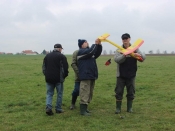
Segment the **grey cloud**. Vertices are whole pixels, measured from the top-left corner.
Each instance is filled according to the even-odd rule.
[[[121,35],[126,32],[131,34],[132,42],[133,42],[138,38],[143,38],[145,42],[141,49],[148,52],[150,49],[156,50],[159,48],[160,50],[167,49],[171,51],[172,48],[167,48],[163,39],[170,33],[174,34],[175,30],[173,26],[172,26],[175,21],[173,9],[173,5],[169,6],[168,4],[164,6],[164,11],[161,10],[162,7],[159,8],[162,13],[159,13],[159,11],[155,11],[151,13],[140,12],[139,10],[133,10],[129,11],[125,5],[121,5],[120,7],[110,6],[105,7],[102,11],[98,11],[94,9],[80,11],[76,10],[72,10],[60,13],[62,14],[55,15],[48,10],[47,8],[50,3],[58,2],[61,6],[66,6],[70,1],[68,0],[63,2],[59,1],[45,1],[30,1],[22,3],[14,4],[14,1],[11,5],[8,3],[1,5],[0,12],[5,12],[0,14],[0,19],[3,19],[0,22],[0,28],[1,26],[0,34],[2,37],[0,43],[3,47],[1,51],[8,49],[5,45],[13,43],[12,45],[16,46],[20,45],[15,52],[19,52],[27,48],[40,52],[44,49],[48,50],[52,50],[55,43],[59,43],[63,44],[64,52],[69,54],[79,47],[77,45],[77,39],[82,38],[87,39],[90,44],[94,43],[96,38],[104,33],[111,33],[109,39],[121,45]],[[108,51],[110,50],[114,50],[116,48],[107,43],[103,43],[104,49]],[[14,46],[13,51],[16,48]]]
[[[144,23],[147,28],[150,28],[161,32],[174,33],[175,33],[175,26],[171,26],[175,23],[175,13],[174,11],[175,3],[173,4],[171,4],[167,2],[168,3],[164,4],[161,8],[160,6],[160,10],[156,10],[153,12],[149,13],[145,16],[145,20]]]

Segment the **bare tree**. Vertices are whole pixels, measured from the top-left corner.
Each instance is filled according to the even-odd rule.
[[[42,54],[46,55],[47,53],[48,52],[44,49],[41,54]]]
[[[34,51],[34,53],[39,54],[37,51]]]
[[[153,50],[151,50],[150,49],[149,54],[153,54]]]
[[[173,52],[172,50],[171,54],[175,54],[174,50]]]
[[[105,50],[103,50],[103,55],[107,55],[107,51]]]
[[[158,48],[157,53],[158,54],[160,54],[160,50]]]
[[[109,52],[110,55],[114,53],[113,52],[111,49]]]
[[[164,52],[163,50],[163,54],[167,54],[167,53],[166,49]]]

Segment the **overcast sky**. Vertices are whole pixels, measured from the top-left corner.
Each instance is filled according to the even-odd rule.
[[[146,53],[151,50],[155,52],[159,51],[162,52],[166,50],[169,53],[175,50],[175,0],[100,0],[0,0],[0,52],[10,52],[14,53],[21,52],[24,50],[32,50],[40,53],[44,50],[53,50],[54,44],[58,43],[62,44],[65,54],[72,54],[74,50],[78,49],[78,39],[86,39],[90,45],[94,43],[95,39],[105,33],[109,33],[111,35],[108,39],[120,45],[122,44],[121,37],[122,33],[129,33],[131,36],[131,43],[133,43],[139,38],[143,39],[144,43],[140,48],[140,50]],[[110,49],[114,51],[117,48],[107,43],[102,43],[103,49],[109,53]]]

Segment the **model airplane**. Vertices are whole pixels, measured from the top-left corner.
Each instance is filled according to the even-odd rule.
[[[142,39],[138,39],[136,42],[126,49],[125,49],[117,44],[107,39],[107,37],[111,36],[109,34],[105,34],[99,37],[98,38],[103,42],[108,42],[113,45],[119,49],[121,50],[119,51],[125,55],[129,55],[128,54],[132,56],[134,58],[135,58],[140,61],[142,61],[144,60],[140,57],[135,57],[134,53],[132,53],[142,45],[144,41]]]
[[[111,64],[111,57],[110,59],[106,61],[105,65],[108,66]]]

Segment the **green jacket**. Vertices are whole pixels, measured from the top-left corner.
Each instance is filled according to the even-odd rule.
[[[77,63],[78,65],[77,60],[77,55],[79,50],[75,50],[77,51],[74,51],[72,58],[72,62],[71,67],[73,68],[75,75],[75,82],[79,82],[80,81],[78,77],[79,73],[78,67]]]

